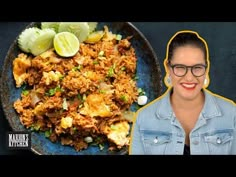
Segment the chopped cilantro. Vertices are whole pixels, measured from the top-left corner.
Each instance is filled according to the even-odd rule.
[[[104,145],[103,144],[99,144],[99,149],[102,151],[104,149]]]
[[[98,55],[100,57],[104,56],[104,51],[100,51]]]
[[[22,90],[22,94],[26,96],[29,94],[29,90]]]
[[[80,93],[78,93],[77,98],[81,101],[82,101],[82,97]]]
[[[58,91],[63,92],[64,90],[59,87],[61,86],[57,86],[57,87],[50,89],[49,90],[46,94],[47,95],[51,96],[56,95],[54,94]]]
[[[99,93],[104,94],[107,92],[104,90],[99,90]]]
[[[100,63],[96,60],[94,61],[93,62],[94,66],[95,64],[99,64]]]
[[[44,135],[45,133],[45,137],[48,137],[46,138],[50,137],[50,136],[52,133],[52,129],[45,131]]]
[[[126,95],[122,95],[120,98],[123,102],[127,102],[128,100],[127,101],[127,96]]]
[[[75,67],[74,68],[73,66],[72,71],[78,71],[76,70],[80,71],[82,68],[82,66],[80,65]]]
[[[139,96],[144,95],[146,94],[144,90],[142,88],[138,88],[138,92]]]
[[[121,40],[122,39],[122,35],[118,34],[116,36],[116,40]]]
[[[135,75],[133,78],[133,80],[138,80],[139,78],[139,77]]]
[[[113,67],[110,67],[108,71],[108,75],[107,73],[108,77],[112,77],[114,75],[114,71]]]
[[[126,67],[124,66],[122,67],[121,68],[122,71],[126,70]]]

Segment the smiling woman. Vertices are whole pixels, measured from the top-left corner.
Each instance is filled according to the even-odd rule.
[[[151,47],[142,34],[130,23],[99,23],[97,30],[103,30],[106,25],[104,36],[96,44],[86,43],[80,43],[80,52],[72,58],[63,58],[59,56],[51,49],[43,53],[39,56],[33,57],[19,50],[16,41],[12,45],[4,62],[1,97],[5,114],[13,130],[17,131],[34,130],[31,134],[32,136],[32,150],[38,154],[116,154],[126,154],[129,143],[129,131],[131,122],[127,121],[126,116],[135,111],[139,108],[136,102],[140,86],[145,91],[150,101],[161,93],[161,87],[160,72],[157,58]],[[22,69],[19,65],[23,67],[25,76],[22,82],[18,83],[19,88],[16,88],[15,79]],[[34,26],[39,28],[40,24],[32,23],[27,28]],[[149,85],[155,81],[159,83],[158,85]],[[160,73],[152,77],[151,72]],[[22,87],[24,83],[28,83],[26,87]],[[120,57],[115,57],[115,53]],[[70,146],[62,146],[61,143],[65,145]]]
[[[172,37],[167,46],[166,58],[164,64],[166,72],[165,83],[169,87],[165,94],[158,98],[148,105],[138,111],[132,134],[130,150],[130,154],[217,154],[236,154],[236,136],[235,132],[236,114],[236,106],[232,101],[212,93],[206,89],[209,83],[209,70],[210,66],[207,42],[194,31],[179,31]]]

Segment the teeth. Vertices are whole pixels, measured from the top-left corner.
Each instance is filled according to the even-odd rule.
[[[194,84],[182,84],[183,86],[188,88],[192,88],[196,85]]]

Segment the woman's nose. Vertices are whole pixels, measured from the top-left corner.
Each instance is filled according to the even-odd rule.
[[[194,76],[191,71],[191,68],[187,68],[187,72],[185,76],[185,79],[188,81],[192,81],[194,77]]]

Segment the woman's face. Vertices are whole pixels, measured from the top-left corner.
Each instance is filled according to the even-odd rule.
[[[191,71],[191,68],[188,68],[187,72],[184,76],[180,77],[176,76],[173,71],[173,70],[170,66],[169,68],[168,66],[170,75],[174,93],[178,98],[188,100],[192,100],[199,96],[204,83],[205,76],[206,74],[203,75],[199,77],[194,76]],[[173,56],[170,62],[171,66],[178,64],[189,66],[191,66],[199,64],[206,65],[205,61],[204,54],[201,49],[193,46],[183,46],[175,49]]]

